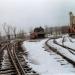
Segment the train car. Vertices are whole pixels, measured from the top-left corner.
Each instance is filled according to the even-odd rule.
[[[36,32],[32,32],[30,35],[30,39],[36,39],[38,36]]]
[[[43,28],[42,27],[38,27],[33,30],[35,31],[31,33],[30,36],[31,39],[42,38],[46,37],[45,36],[45,33]]]

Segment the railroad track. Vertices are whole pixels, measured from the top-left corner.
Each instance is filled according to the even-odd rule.
[[[16,67],[14,63],[15,63],[13,59],[12,53],[10,51],[8,46],[9,44],[7,42],[6,47],[3,47],[2,51],[1,49],[2,53],[1,55],[4,55],[2,57],[0,70],[0,75],[18,75],[16,74],[20,75],[17,73]]]
[[[59,44],[55,39],[53,42],[58,45],[62,47],[67,49],[68,51],[74,55],[75,55],[75,49],[73,49],[64,45]]]
[[[6,45],[8,46],[7,47],[2,49],[2,50],[0,50],[4,52],[4,55],[2,52],[3,57],[1,61],[2,65],[1,63],[0,74],[1,75],[27,75],[21,66],[19,62],[15,52],[15,48],[13,48],[13,47],[10,43]],[[9,44],[10,44],[10,45],[9,46]],[[3,50],[3,49],[4,49],[5,50]]]
[[[3,47],[2,48],[0,51],[1,52],[3,52],[0,54],[4,56],[0,56],[3,58],[0,60],[0,75],[40,75],[38,74],[33,70],[31,70],[33,69],[28,66],[30,65],[27,65],[27,63],[23,57],[24,53],[23,54],[23,50],[18,51],[20,50],[17,50],[22,47],[19,47],[18,49],[18,44],[16,48],[16,42],[12,43],[8,43]]]
[[[64,45],[62,45],[56,42],[58,41],[54,40],[53,42],[58,45],[62,47],[63,48],[64,48],[70,52],[71,54],[75,56],[75,50],[71,48]],[[75,64],[75,60],[73,60],[70,58],[64,57],[69,60],[69,62],[73,64],[74,66]]]
[[[27,63],[29,63],[23,58],[26,57],[27,56],[27,52],[23,52],[25,51],[20,47],[19,48],[13,47],[17,49],[15,50],[14,48],[14,54],[16,55],[14,55],[17,59],[19,61],[16,61],[20,64],[19,67],[21,67],[23,71],[25,74],[26,75],[40,75],[32,69]],[[23,57],[23,56],[24,56],[25,57]]]
[[[61,53],[55,48],[49,45],[48,42],[48,41],[52,39],[48,39],[45,43],[48,48],[57,54],[61,56],[63,56],[61,57],[70,63],[74,66],[75,66],[75,62],[71,59],[65,56]],[[65,46],[63,46],[59,44],[55,41],[55,38],[51,38],[54,39],[53,43],[58,45],[62,47],[67,49],[68,50],[74,55],[75,55],[73,52],[74,52],[74,50],[69,48]]]
[[[3,57],[1,61],[0,59],[1,62],[3,62],[2,66],[0,66],[0,75],[40,75],[32,69],[27,63],[27,62],[23,57],[24,54],[25,56],[25,52],[19,48],[18,49],[18,45],[15,43],[9,44],[11,43],[7,44],[7,48],[6,45],[3,47],[2,46],[1,52],[4,51],[4,54],[2,54],[4,58]],[[47,44],[47,43],[50,39],[49,40],[48,39],[45,43],[48,48],[50,48],[50,50],[51,50],[57,54],[61,55],[63,58],[58,61],[64,61],[64,63],[66,59],[69,63],[70,63],[74,65],[75,65],[75,62],[72,61],[61,54],[54,48]],[[54,38],[50,38],[52,39],[56,39]],[[62,64],[63,66],[63,63]]]
[[[1,47],[0,45],[0,70],[2,66],[2,63],[1,63],[3,60],[3,49],[5,48],[5,44],[4,47]]]

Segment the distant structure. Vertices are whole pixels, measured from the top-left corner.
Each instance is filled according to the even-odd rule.
[[[45,37],[45,33],[43,28],[42,27],[39,27],[35,28],[33,32],[30,34],[30,38],[33,39],[40,38],[44,38]]]
[[[70,17],[70,25],[73,26],[75,25],[75,17],[72,12],[69,13]]]
[[[68,33],[69,25],[63,25],[61,26],[49,27],[45,28],[45,34],[46,34],[49,35],[47,34],[54,35],[59,35]]]
[[[69,13],[70,19],[70,24],[69,31],[69,35],[72,36],[74,35],[75,37],[75,17],[72,12]]]

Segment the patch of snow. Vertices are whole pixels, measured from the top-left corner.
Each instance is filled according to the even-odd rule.
[[[57,43],[60,43],[58,44],[62,45],[66,46],[75,50],[75,42],[74,41],[75,39],[68,37],[64,37],[64,42],[62,44],[63,38],[56,39]]]
[[[48,41],[48,44],[56,49],[58,50],[56,51],[58,51],[62,54],[68,58],[72,59],[71,60],[75,62],[75,55],[74,55],[71,53],[66,49],[58,45],[53,43],[53,40],[49,40],[51,41]]]
[[[69,71],[70,70],[66,70],[59,64],[60,63],[55,61],[57,60],[52,59],[54,58],[50,56],[49,52],[46,52],[44,48],[44,44],[47,39],[44,39],[44,40],[36,42],[31,42],[27,41],[23,42],[23,43],[22,47],[26,49],[28,52],[28,63],[33,69],[34,70],[40,74],[41,75],[68,75],[66,74],[71,75],[71,74],[74,75],[72,73],[68,73]],[[65,50],[62,50],[62,53],[65,53],[63,51]],[[49,45],[51,42],[52,41],[49,41]]]
[[[59,38],[55,40],[60,44],[61,46],[62,44],[62,42],[63,38]]]
[[[72,42],[75,42],[75,38],[71,38]]]

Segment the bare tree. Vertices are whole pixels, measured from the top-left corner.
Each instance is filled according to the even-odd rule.
[[[10,39],[11,31],[12,27],[6,23],[4,23],[3,26],[3,28],[8,39],[9,41]]]
[[[17,33],[17,38],[24,39],[25,38],[25,34],[24,36],[25,33],[24,30],[21,30],[21,28],[18,34]]]
[[[13,36],[16,38],[16,33],[17,35],[16,31],[16,27],[12,27]]]
[[[0,42],[2,39],[2,35],[0,31]]]

